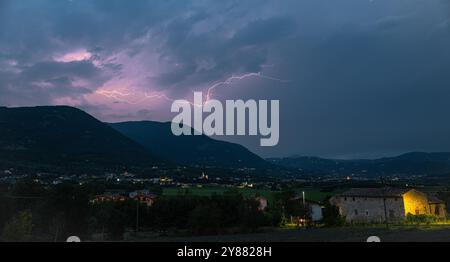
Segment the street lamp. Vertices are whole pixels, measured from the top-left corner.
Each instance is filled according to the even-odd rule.
[[[303,212],[304,213],[303,222],[304,224],[306,221],[306,212],[305,197],[305,191],[302,191],[303,208],[304,209]]]
[[[303,206],[304,208],[305,206],[305,193],[303,190],[302,192]]]

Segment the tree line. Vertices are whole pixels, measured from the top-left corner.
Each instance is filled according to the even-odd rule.
[[[25,241],[30,240],[41,241],[64,241],[69,236],[75,235],[85,239],[91,239],[95,235],[98,240],[122,240],[125,232],[134,232],[139,231],[152,232],[162,235],[176,234],[181,235],[208,235],[255,232],[265,227],[277,227],[288,222],[289,218],[296,217],[309,217],[309,209],[303,206],[300,199],[295,199],[294,191],[286,191],[274,192],[268,207],[264,211],[260,209],[259,202],[254,198],[246,198],[237,191],[231,190],[222,194],[214,194],[210,196],[197,196],[188,194],[175,196],[159,196],[152,206],[148,206],[131,199],[118,202],[107,202],[93,203],[89,201],[101,190],[95,186],[81,186],[75,183],[66,183],[45,187],[30,180],[25,180],[17,183],[12,188],[0,189],[0,226],[2,241]],[[336,221],[337,211],[330,207],[325,213],[330,225]]]

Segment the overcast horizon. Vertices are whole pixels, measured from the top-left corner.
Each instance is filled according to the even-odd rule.
[[[0,0],[0,105],[9,107],[51,105],[67,105],[77,107],[106,122],[117,122],[139,120],[170,121],[174,115],[169,111],[173,99],[192,99],[194,91],[206,91],[214,86],[212,98],[220,100],[233,99],[280,99],[280,141],[277,147],[259,147],[259,137],[219,137],[215,138],[241,144],[263,157],[302,155],[344,159],[353,158],[375,158],[417,151],[428,152],[450,152],[450,123],[447,119],[450,108],[450,2],[443,0],[236,0],[218,1],[196,0],[140,0],[132,1],[110,0],[20,1]]]

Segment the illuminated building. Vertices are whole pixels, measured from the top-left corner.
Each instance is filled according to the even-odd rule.
[[[433,215],[444,219],[446,215],[445,208],[445,203],[433,196],[429,196],[422,192],[412,189],[376,188],[354,188],[335,196],[330,199],[330,203],[338,207],[341,215],[350,223],[383,223],[387,221],[393,223],[398,222],[402,222],[408,214],[417,215]]]

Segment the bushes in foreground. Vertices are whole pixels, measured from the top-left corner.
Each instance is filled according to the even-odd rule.
[[[109,239],[119,240],[126,228],[132,229],[136,229],[137,220],[140,231],[166,232],[172,232],[185,233],[191,235],[208,235],[221,234],[233,232],[253,232],[262,226],[271,226],[271,221],[267,215],[258,209],[258,203],[251,199],[246,199],[240,194],[230,193],[230,194],[207,196],[162,196],[151,206],[139,205],[139,210],[135,201],[111,202],[99,203],[92,205],[92,209],[89,221],[91,222],[89,226],[91,233],[101,233]],[[137,214],[139,214],[139,219],[136,218]]]
[[[260,227],[270,225],[269,219],[258,208],[258,203],[253,200],[244,198],[239,194],[226,194],[222,195],[214,195],[210,197],[189,196],[181,197],[163,197],[157,200],[152,207],[148,208],[148,216],[145,221],[146,225],[154,230],[166,230],[171,229],[186,230],[192,234],[200,235],[211,234],[218,234],[223,233],[232,228],[241,231],[254,231]]]
[[[406,224],[418,224],[416,225],[423,224],[432,224],[440,221],[441,220],[439,217],[432,215],[424,215],[426,214],[418,215],[413,215],[410,213],[408,213],[406,217]]]

